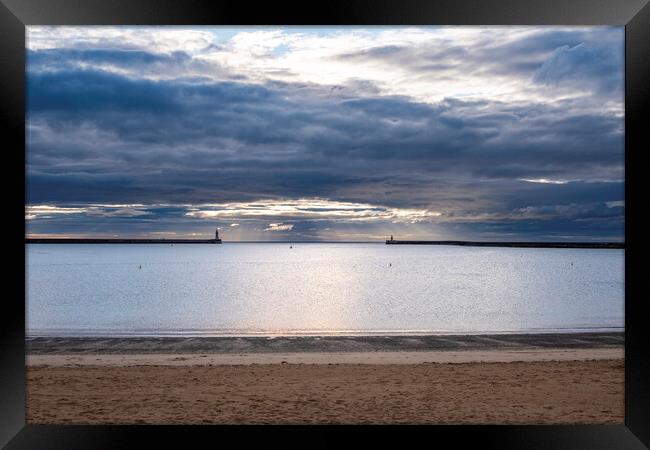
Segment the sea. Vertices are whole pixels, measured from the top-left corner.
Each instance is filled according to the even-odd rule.
[[[624,330],[624,249],[516,248],[329,243],[226,243],[214,244],[26,244],[26,327],[28,336],[219,336],[457,334],[532,333]]]

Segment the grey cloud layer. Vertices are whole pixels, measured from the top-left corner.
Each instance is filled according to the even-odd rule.
[[[368,203],[385,207],[435,210],[441,215],[430,221],[437,231],[469,238],[473,235],[576,236],[623,238],[623,207],[605,204],[623,200],[623,119],[617,111],[594,106],[599,102],[620,102],[622,65],[617,50],[621,43],[602,38],[597,44],[583,44],[585,33],[545,33],[489,50],[449,48],[444,52],[479,63],[499,55],[504,64],[487,64],[487,70],[522,71],[543,88],[572,89],[578,84],[593,91],[591,98],[521,102],[449,98],[433,104],[419,102],[410,97],[379,95],[371,84],[358,80],[344,86],[271,81],[253,83],[224,70],[222,81],[186,75],[168,79],[137,78],[133,73],[199,73],[207,68],[183,51],[167,54],[142,51],[55,49],[28,52],[28,204],[69,205],[135,203],[148,205],[147,214],[44,216],[29,223],[34,233],[89,231],[107,224],[122,233],[140,233],[147,229],[205,230],[206,220],[187,216],[185,205],[217,204],[272,199],[324,198],[336,201]],[[336,220],[315,222],[288,215],[275,217],[281,229],[271,233],[317,237],[338,226],[353,234],[381,234],[383,229],[394,229],[397,224],[351,224]],[[427,59],[422,48],[384,47],[363,53],[340,55],[341,59],[372,58],[391,64],[416,64],[418,70],[447,61],[437,50]],[[270,229],[268,217],[264,222],[244,221],[237,230]],[[563,185],[522,181],[538,179],[567,180]],[[426,234],[426,224],[410,223],[403,228],[415,227]],[[212,222],[227,226],[231,221],[218,220]]]

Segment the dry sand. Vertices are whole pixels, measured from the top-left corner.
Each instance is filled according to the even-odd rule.
[[[27,339],[27,423],[80,424],[305,424],[309,423],[378,424],[396,423],[423,424],[623,424],[624,412],[624,336],[622,332],[507,335],[337,336],[290,337],[36,338]]]
[[[286,364],[213,364],[189,365],[187,360],[177,360],[184,365],[155,365],[153,360],[146,365],[91,365],[91,355],[86,355],[85,364],[29,365],[27,369],[27,422],[65,424],[182,424],[295,424],[318,423],[373,424],[396,423],[421,424],[622,424],[624,416],[624,363],[622,358],[578,361],[466,362],[445,363],[441,362],[365,364],[350,363]],[[161,357],[185,358],[178,355],[157,355]],[[94,356],[100,361],[107,356]]]

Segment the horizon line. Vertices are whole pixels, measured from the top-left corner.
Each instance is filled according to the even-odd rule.
[[[543,246],[554,245],[569,246],[567,245],[600,246],[607,245],[625,247],[625,240],[594,240],[590,241],[568,240],[510,240],[506,241],[500,240],[485,240],[481,241],[465,240],[436,240],[414,239],[395,240],[391,239],[363,240],[231,240],[225,241],[221,239],[219,243],[233,243],[237,244],[258,243],[292,244],[309,243],[315,243],[384,244],[406,244],[473,245],[488,245],[497,246],[501,244],[505,246],[521,244],[526,245],[538,245]],[[38,243],[123,243],[216,243],[215,239],[187,238],[88,238],[57,238],[45,237],[33,238],[25,237],[25,244]]]

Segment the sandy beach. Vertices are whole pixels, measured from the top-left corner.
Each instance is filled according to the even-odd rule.
[[[337,351],[317,351],[313,338],[290,339],[291,344],[280,345],[273,339],[221,338],[221,351],[205,352],[206,340],[170,339],[109,340],[67,339],[39,339],[28,341],[27,372],[27,423],[86,424],[117,423],[181,424],[298,424],[321,423],[363,424],[367,423],[476,424],[622,424],[624,415],[624,358],[621,332],[578,335],[527,335],[500,337],[428,336],[394,338],[411,340],[404,350],[388,350],[394,342],[384,339],[352,338],[330,339],[328,347]],[[445,350],[436,345],[445,342]]]

